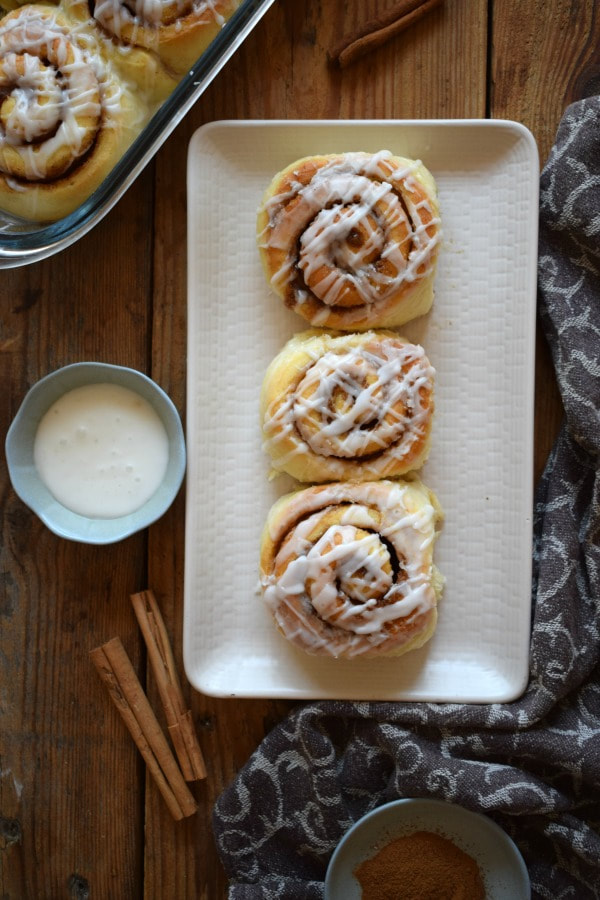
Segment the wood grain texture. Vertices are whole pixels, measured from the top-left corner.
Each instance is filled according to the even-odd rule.
[[[3,468],[1,495],[3,537],[0,549],[0,658],[1,664],[0,737],[0,896],[12,899],[49,897],[139,896],[143,864],[142,771],[130,737],[107,704],[102,686],[87,658],[88,649],[119,633],[136,662],[140,663],[140,645],[134,617],[124,601],[146,576],[146,536],[141,534],[113,547],[88,547],[61,540],[46,530],[12,493]],[[132,240],[142,258],[150,258],[152,235],[145,226],[151,210],[152,171],[148,172],[96,232],[57,258],[2,274],[2,313],[0,367],[5,398],[0,407],[3,435],[29,386],[51,370],[78,360],[94,359],[147,368],[147,332],[150,327],[151,273],[131,264]]]
[[[277,0],[120,203],[94,231],[56,258],[0,274],[0,374],[3,386],[0,420],[4,436],[27,388],[53,368],[85,358],[117,362],[147,371],[170,393],[185,422],[186,324],[186,208],[185,173],[188,139],[206,121],[229,118],[449,118],[493,116],[521,120],[535,135],[544,162],[560,118],[568,103],[600,89],[600,23],[596,5],[573,0],[449,0],[410,30],[342,72],[327,65],[326,51],[344,34],[391,5],[385,0]],[[119,634],[141,675],[160,720],[160,704],[128,595],[151,586],[159,601],[181,671],[185,496],[183,489],[169,512],[146,533],[109,548],[82,547],[54,538],[14,496],[4,466],[0,470],[0,501],[3,529],[0,552],[0,896],[5,900],[72,898],[223,900],[228,884],[214,848],[210,819],[215,799],[290,705],[284,702],[221,700],[198,695],[184,683],[207,766],[209,778],[192,786],[200,812],[182,823],[172,821],[88,659],[88,650]],[[563,415],[542,336],[538,339],[535,474],[539,475]]]

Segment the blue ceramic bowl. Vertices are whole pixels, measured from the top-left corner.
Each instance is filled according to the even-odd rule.
[[[141,372],[121,366],[94,362],[80,362],[54,371],[36,383],[26,395],[8,431],[5,447],[8,470],[14,490],[24,503],[31,508],[50,530],[62,538],[89,544],[110,544],[123,539],[143,529],[161,517],[173,502],[183,481],[186,465],[185,438],[180,418],[176,408],[166,393],[153,381]],[[169,443],[169,456],[166,470],[162,483],[152,496],[135,512],[115,518],[89,518],[72,512],[55,499],[40,479],[34,461],[33,451],[36,432],[40,420],[53,403],[70,390],[97,382],[116,384],[136,392],[149,402],[159,416],[166,430]]]
[[[399,799],[376,808],[354,824],[344,836],[331,857],[325,880],[325,900],[361,900],[361,886],[353,872],[365,860],[372,857],[390,841],[417,831],[431,831],[452,841],[477,862],[485,885],[486,900],[529,900],[531,893],[528,871],[519,850],[507,834],[487,816],[472,812],[458,805],[434,799]],[[427,866],[427,860],[423,858],[423,867]]]

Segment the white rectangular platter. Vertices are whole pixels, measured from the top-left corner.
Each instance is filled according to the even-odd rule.
[[[197,690],[211,696],[503,703],[521,694],[527,682],[530,627],[534,355],[539,160],[534,139],[522,125],[498,120],[387,121],[228,121],[206,124],[193,135],[188,154],[188,328],[186,541],[184,613],[184,659],[187,678]],[[435,559],[446,580],[435,637],[423,648],[396,659],[343,661],[310,656],[290,646],[276,631],[257,591],[260,536],[270,505],[293,485],[286,475],[269,480],[269,462],[262,449],[258,407],[260,387],[266,367],[291,336],[307,327],[303,319],[283,307],[266,283],[256,248],[255,219],[262,194],[274,174],[295,159],[312,154],[384,150],[424,161],[438,183],[443,232],[432,312],[400,329],[406,337],[423,345],[436,371],[436,413],[431,454],[420,476],[436,493],[445,511],[445,523],[436,547]]]

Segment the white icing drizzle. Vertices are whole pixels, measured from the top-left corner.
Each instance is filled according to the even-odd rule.
[[[345,477],[348,467],[359,461],[366,478],[384,476],[398,460],[409,460],[419,441],[422,445],[430,427],[433,409],[432,396],[435,373],[422,347],[390,338],[377,338],[367,332],[359,342],[349,346],[346,337],[334,338],[325,345],[330,347],[322,353],[323,343],[315,341],[311,361],[267,407],[263,422],[264,448],[272,458],[275,469],[286,470],[294,456],[317,457],[328,465],[324,470],[331,480]],[[311,342],[307,341],[304,346],[310,354]]]
[[[32,182],[62,177],[92,145],[100,127],[115,127],[116,113],[120,107],[122,90],[116,82],[109,82],[107,72],[100,59],[88,52],[70,36],[66,25],[59,20],[55,11],[25,6],[16,15],[8,17],[0,29],[0,89],[4,98],[0,110],[0,170],[13,177],[6,183],[12,186],[17,178]]]
[[[385,652],[396,652],[429,628],[436,603],[432,580],[431,548],[435,535],[436,511],[423,492],[415,509],[414,486],[401,483],[381,482],[349,486],[335,485],[303,491],[293,497],[290,515],[277,524],[270,537],[277,545],[272,571],[260,573],[264,600],[285,637],[309,653],[351,657],[371,654],[378,649]]]
[[[13,179],[7,177],[6,182],[7,186],[13,191],[18,192],[27,192],[27,186],[21,182],[16,181]]]
[[[293,180],[288,189],[269,198],[264,205],[269,221],[258,240],[263,250],[279,252],[277,266],[271,274],[271,283],[276,290],[284,290],[295,305],[306,303],[307,292],[324,307],[310,318],[314,325],[326,323],[330,307],[365,305],[369,307],[385,300],[404,286],[430,274],[434,263],[434,248],[439,240],[439,220],[415,175],[419,162],[411,162],[404,168],[393,169],[393,155],[387,150],[375,154],[347,153],[328,162],[317,169],[307,185]]]

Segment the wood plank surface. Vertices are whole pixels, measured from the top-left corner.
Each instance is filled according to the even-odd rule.
[[[3,534],[0,550],[2,588],[0,611],[0,897],[14,899],[64,897],[135,897],[142,883],[143,849],[143,774],[137,753],[106,700],[105,691],[88,660],[88,650],[118,633],[138,665],[141,649],[135,621],[127,604],[128,592],[146,586],[146,537],[143,533],[111,547],[90,547],[58,539],[12,493],[3,466],[1,499]],[[148,369],[148,334],[151,329],[151,271],[132,265],[132,243],[141,259],[151,257],[153,235],[146,225],[152,214],[152,171],[148,172],[130,191],[113,215],[74,247],[44,263],[2,273],[1,375],[4,396],[0,409],[3,436],[27,389],[43,375],[65,364],[85,359],[119,363]]]
[[[409,31],[341,73],[328,66],[325,52],[347,31],[391,5],[389,0],[277,0],[115,209],[88,236],[58,256],[28,267],[0,272],[0,374],[3,386],[0,421],[4,436],[26,390],[40,377],[63,364],[85,359],[117,362],[149,372],[169,393],[185,419],[186,325],[186,218],[185,169],[188,139],[206,121],[231,118],[451,118],[492,116],[520,120],[534,132],[544,162],[565,105],[599,88],[596,50],[600,42],[600,23],[595,4],[558,0],[450,0]],[[107,548],[87,547],[60,540],[48,532],[12,492],[4,465],[0,472],[2,539],[0,550],[0,896],[5,900],[52,900],[58,898],[222,900],[228,886],[214,848],[210,821],[213,801],[291,704],[273,701],[218,700],[199,695],[184,685],[207,763],[208,779],[191,787],[201,808],[190,820],[173,823],[87,657],[90,649],[119,634],[159,710],[158,697],[129,600],[130,593],[152,586],[162,609],[182,672],[181,654],[185,501],[182,491],[167,515],[146,532]],[[538,477],[563,417],[546,346],[538,340],[535,473]]]

